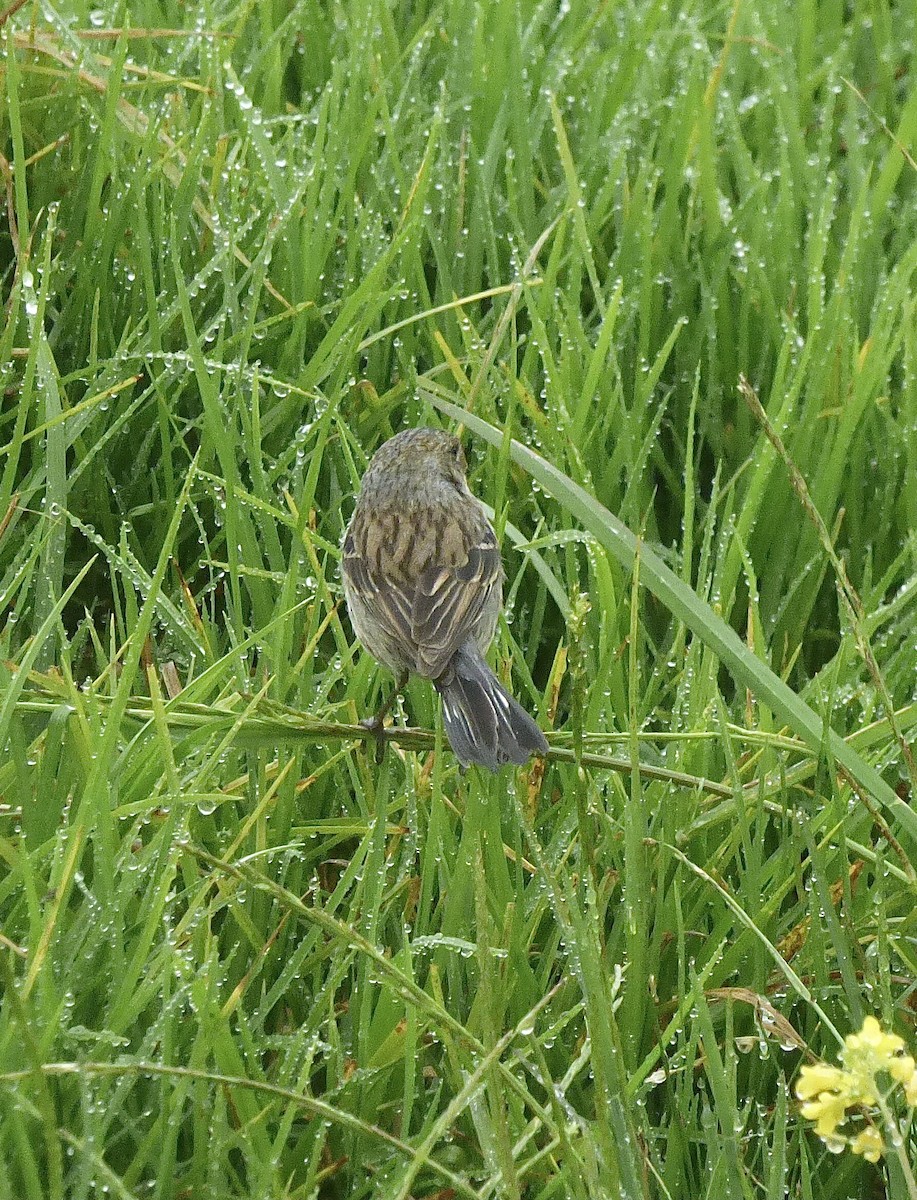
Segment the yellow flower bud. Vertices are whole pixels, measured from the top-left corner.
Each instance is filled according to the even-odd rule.
[[[873,1163],[877,1162],[885,1150],[884,1141],[878,1129],[872,1126],[867,1126],[850,1141],[850,1148],[856,1154],[862,1155],[866,1160]]]
[[[913,1057],[909,1055],[899,1055],[894,1058],[889,1065],[888,1070],[892,1077],[896,1082],[907,1085],[913,1075],[917,1066]]]
[[[845,1051],[841,1054],[846,1062],[848,1058],[848,1052],[881,1061],[889,1059],[904,1048],[904,1041],[896,1035],[884,1033],[875,1017],[870,1016],[865,1018],[861,1031],[857,1034],[851,1034],[845,1040]]]

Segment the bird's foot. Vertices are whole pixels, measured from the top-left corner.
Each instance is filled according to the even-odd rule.
[[[378,713],[373,716],[360,721],[361,726],[374,736],[376,744],[375,753],[375,763],[380,766],[384,758],[386,745],[383,714]]]
[[[382,763],[385,751],[385,742],[384,719],[398,695],[404,688],[408,679],[408,674],[405,670],[397,679],[395,689],[372,717],[363,719],[360,723],[364,728],[373,734],[376,740],[376,748],[375,759],[377,766]]]

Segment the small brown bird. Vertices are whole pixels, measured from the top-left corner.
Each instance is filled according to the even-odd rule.
[[[548,745],[539,727],[503,687],[482,657],[493,639],[502,602],[503,569],[495,533],[483,509],[467,487],[465,458],[458,439],[443,431],[420,427],[398,433],[377,451],[366,470],[355,509],[344,538],[342,560],[344,588],[353,627],[364,648],[396,675],[398,693],[412,673],[430,679],[443,699],[444,729],[461,765],[476,763],[494,771],[507,762],[522,764],[534,753],[546,753]],[[367,725],[379,729],[390,700]]]

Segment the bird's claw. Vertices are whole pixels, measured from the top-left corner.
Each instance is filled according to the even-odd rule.
[[[376,742],[375,757],[375,764],[380,766],[384,758],[386,743],[383,719],[378,714],[372,717],[362,719],[359,723],[365,729],[374,736]]]

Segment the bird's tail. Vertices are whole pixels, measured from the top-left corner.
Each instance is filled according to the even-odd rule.
[[[479,764],[493,771],[508,762],[522,764],[534,753],[546,753],[548,748],[544,735],[530,715],[508,694],[487,664],[476,644],[469,639],[455,654],[446,673],[434,682],[442,698],[445,731],[452,748],[461,765]]]

